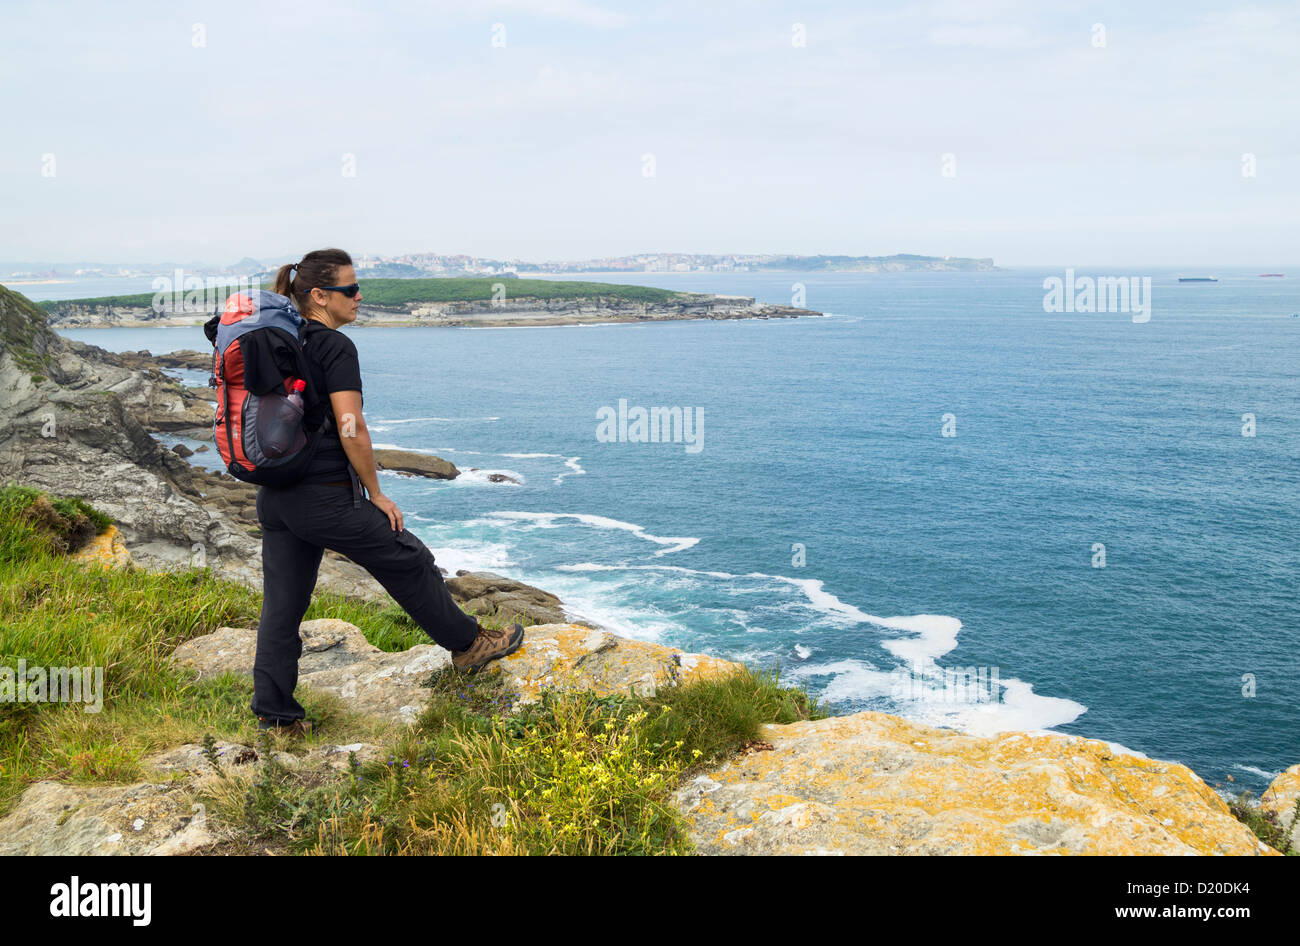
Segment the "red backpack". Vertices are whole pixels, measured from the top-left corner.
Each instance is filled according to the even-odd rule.
[[[304,422],[305,411],[319,402],[322,388],[305,355],[300,331],[305,323],[288,298],[262,289],[230,295],[222,313],[205,323],[205,334],[214,347],[212,376],[208,384],[216,388],[217,398],[213,430],[214,442],[229,472],[240,480],[261,485],[286,486],[300,479],[308,470],[323,436],[332,430],[332,412],[327,410],[321,428],[309,432]],[[301,406],[289,397],[300,390]]]

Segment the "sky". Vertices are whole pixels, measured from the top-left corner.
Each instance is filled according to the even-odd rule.
[[[339,245],[355,255],[431,252],[543,261],[654,252],[973,256],[1012,266],[1260,265],[1297,261],[1300,247],[1300,3],[947,1],[928,3],[608,3],[591,0],[404,2],[361,4],[174,0],[164,3],[6,3],[0,16],[7,43],[0,65],[0,259],[137,263],[297,259],[310,249]]]

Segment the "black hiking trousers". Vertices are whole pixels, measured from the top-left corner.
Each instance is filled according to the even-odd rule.
[[[465,650],[478,634],[478,620],[460,610],[447,589],[430,550],[408,530],[394,531],[386,514],[368,500],[358,501],[360,486],[354,482],[353,488],[332,484],[298,484],[281,488],[259,486],[256,507],[262,533],[263,601],[257,633],[252,711],[273,725],[285,725],[305,717],[305,710],[294,698],[302,647],[299,626],[309,605],[325,547],[342,554],[369,572],[435,642],[449,650]]]

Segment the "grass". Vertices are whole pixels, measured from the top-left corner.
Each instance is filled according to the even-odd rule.
[[[686,854],[692,846],[668,798],[684,777],[756,740],[761,723],[821,716],[815,704],[801,692],[778,689],[774,677],[745,671],[724,679],[702,679],[663,689],[655,698],[601,697],[576,689],[546,690],[538,702],[518,708],[498,671],[469,676],[449,668],[430,678],[431,701],[415,724],[389,743],[384,758],[364,764],[353,758],[341,780],[289,771],[271,761],[254,774],[243,773],[208,783],[197,799],[233,831],[232,851],[272,849],[285,853],[332,855],[527,854]]]
[[[165,571],[105,570],[69,559],[65,552],[107,522],[83,501],[58,499],[13,484],[0,491],[0,666],[104,667],[103,710],[90,714],[79,704],[0,702],[0,815],[10,809],[26,786],[37,779],[121,783],[152,778],[142,760],[181,743],[258,743],[258,763],[225,770],[189,791],[205,804],[226,853],[368,854],[597,853],[676,854],[690,851],[690,842],[668,799],[682,779],[757,740],[761,725],[825,715],[805,692],[780,688],[775,673],[745,672],[665,687],[653,698],[596,695],[573,689],[547,689],[537,703],[519,707],[497,669],[470,676],[449,668],[429,678],[430,702],[412,727],[355,716],[333,695],[302,688],[296,694],[317,726],[311,738],[294,744],[258,731],[250,710],[251,678],[231,673],[195,682],[192,672],[172,668],[167,659],[179,644],[224,626],[256,626],[261,594],[200,569]],[[403,650],[428,638],[399,608],[316,594],[305,617],[349,620],[382,649]],[[323,766],[288,768],[276,762],[276,748],[300,754],[318,745],[355,742],[383,746],[382,758],[338,772]]]
[[[408,279],[388,278],[360,279],[363,297],[366,305],[400,307],[409,303],[474,301],[488,301],[493,298],[496,284],[503,285],[508,299],[570,300],[598,297],[629,302],[663,303],[692,298],[695,294],[642,286],[588,282],[535,279],[504,279],[496,277],[468,278],[426,278]],[[135,294],[71,300],[48,300],[38,304],[48,312],[58,311],[62,306],[91,305],[130,307],[149,307],[153,305],[155,293]],[[215,286],[202,293],[195,291],[194,298],[219,305],[225,298],[225,289]],[[262,287],[270,290],[271,284],[267,283]]]

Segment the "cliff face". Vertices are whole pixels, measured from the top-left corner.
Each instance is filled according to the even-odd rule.
[[[149,431],[210,429],[215,411],[205,391],[191,391],[153,366],[158,361],[192,368],[207,364],[207,353],[199,352],[155,359],[132,353],[117,354],[60,337],[49,326],[43,310],[0,285],[0,482],[18,482],[60,496],[80,496],[113,518],[131,560],[142,567],[159,569],[196,563],[223,577],[259,588],[261,583],[261,546],[254,506],[257,488],[227,475],[218,476],[196,469],[154,440]],[[373,601],[388,601],[387,592],[362,569],[335,552],[325,553],[318,588]],[[471,594],[481,607],[508,606],[549,621],[561,613],[551,608],[533,609],[529,602],[544,593],[525,584],[485,574],[481,577],[495,581],[490,590]]]
[[[96,347],[62,338],[50,328],[43,311],[24,297],[0,287],[0,482],[18,482],[61,496],[80,496],[113,518],[134,562],[153,569],[201,563],[226,579],[261,586],[260,544],[251,515],[255,488],[227,476],[218,477],[197,470],[154,440],[149,431],[211,427],[214,406],[155,368],[141,365],[137,356],[112,354]],[[344,559],[329,557],[321,565],[321,587],[376,601],[387,595],[363,570]]]
[[[141,420],[176,417],[189,426],[209,415],[189,404],[179,385],[118,366],[106,352],[60,338],[46,323],[43,312],[23,297],[0,287],[0,318],[6,328],[0,349],[0,478],[44,489],[55,495],[80,495],[115,519],[132,552],[142,564],[160,567],[188,560],[197,545],[208,560],[240,580],[252,577],[247,562],[255,557],[255,543],[231,523],[211,515],[195,501],[201,498],[188,464],[156,443]]]

